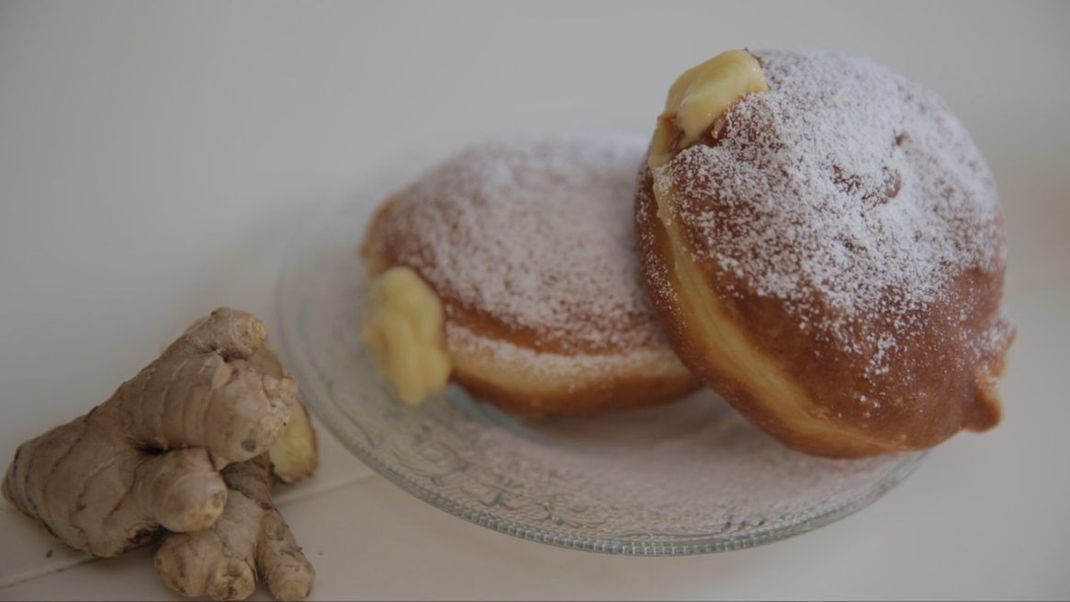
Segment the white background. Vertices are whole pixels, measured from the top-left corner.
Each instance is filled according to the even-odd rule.
[[[1070,35],[1070,4],[989,3],[779,4],[362,4],[0,2],[0,403],[0,456],[10,457],[19,442],[100,402],[195,317],[225,303],[275,319],[273,283],[290,231],[325,201],[376,202],[358,194],[372,180],[399,184],[465,141],[515,128],[649,133],[670,82],[679,71],[721,50],[737,47],[829,47],[868,55],[940,91],[969,126],[997,175],[1012,245],[1006,297],[1019,330],[1005,385],[1006,422],[990,434],[959,436],[933,453],[914,476],[871,508],[820,531],[762,548],[714,556],[652,559],[607,557],[527,543],[462,522],[410,498],[327,441],[322,475],[284,496],[283,510],[319,572],[315,595],[322,598],[711,597],[989,597],[1070,597],[1070,401],[1067,390],[1070,290]],[[168,598],[156,581],[148,551],[51,572],[81,560],[6,507],[0,514],[0,598]]]

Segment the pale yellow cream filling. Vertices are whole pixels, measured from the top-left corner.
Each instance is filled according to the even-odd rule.
[[[379,371],[396,387],[399,396],[406,404],[417,405],[430,395],[441,392],[446,386],[452,369],[444,338],[444,309],[438,297],[428,284],[410,267],[393,267],[382,273],[373,283],[369,306],[361,339],[371,347]]]
[[[729,50],[684,72],[674,83],[670,89],[664,110],[659,119],[650,153],[649,164],[651,168],[663,165],[670,159],[674,139],[679,135],[678,148],[686,147],[700,138],[733,103],[747,93],[767,91],[768,87],[760,65],[755,57],[745,50]]]

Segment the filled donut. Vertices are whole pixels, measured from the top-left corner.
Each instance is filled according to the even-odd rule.
[[[517,413],[533,415],[579,415],[672,400],[695,388],[697,383],[668,346],[653,315],[639,271],[633,216],[635,173],[644,156],[644,141],[630,138],[543,138],[481,144],[459,153],[385,202],[369,225],[362,250],[377,291],[364,336],[376,352],[380,367],[395,383],[404,400],[416,402],[451,378],[478,396]]]
[[[675,350],[688,366],[750,420],[791,447],[823,456],[850,457],[930,447],[964,429],[979,431],[995,426],[1002,414],[996,386],[1014,333],[1001,309],[1005,261],[1004,229],[993,177],[966,129],[935,93],[868,60],[835,52],[729,51],[684,73],[672,88],[640,176],[635,211],[642,269],[657,313]]]

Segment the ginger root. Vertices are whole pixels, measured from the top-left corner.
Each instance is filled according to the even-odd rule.
[[[270,489],[272,476],[287,483],[309,476],[317,467],[318,457],[315,434],[306,410],[298,396],[290,400],[290,421],[283,433],[267,453],[247,462],[232,465],[222,472],[229,491],[226,507],[218,520],[207,530],[189,533],[174,533],[166,536],[155,557],[156,571],[168,587],[188,596],[212,598],[218,600],[243,600],[254,592],[258,575],[263,577],[270,592],[278,600],[298,600],[306,598],[311,591],[314,570],[295,542],[289,528],[271,502]],[[248,361],[262,373],[279,378],[284,378],[282,366],[269,347],[263,346]]]
[[[272,474],[284,483],[292,483],[311,475],[318,466],[318,454],[317,441],[310,418],[301,398],[297,395],[285,398],[289,408],[289,421],[282,433],[268,452]],[[286,377],[282,366],[270,347],[265,345],[249,358],[249,362],[261,373],[280,379]]]
[[[272,595],[278,600],[303,600],[310,593],[315,571],[296,543],[288,526],[270,501],[271,472],[271,462],[266,454],[253,460],[232,465],[222,472],[229,490],[224,514],[206,531],[169,534],[155,555],[155,568],[167,586],[187,596],[212,598],[218,600],[243,600],[254,592],[258,576],[262,577]]]
[[[228,465],[253,459],[271,448],[286,425],[298,391],[294,379],[262,372],[250,359],[263,346],[267,333],[262,323],[247,313],[221,308],[195,324],[134,378],[122,384],[108,400],[83,416],[20,445],[3,483],[3,495],[69,546],[97,556],[112,556],[145,542],[162,527],[175,533],[209,529],[228,505],[227,484],[218,471]]]

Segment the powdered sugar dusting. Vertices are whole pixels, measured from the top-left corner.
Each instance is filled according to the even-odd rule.
[[[496,340],[481,336],[456,323],[446,323],[446,336],[450,347],[463,349],[470,353],[484,353],[490,355],[497,365],[518,367],[522,370],[556,379],[571,378],[571,386],[577,386],[588,381],[622,375],[676,357],[666,348],[636,348],[623,355],[575,354],[563,354],[538,351],[502,340]]]
[[[1005,251],[994,179],[967,131],[935,93],[868,60],[830,52],[755,51],[762,64],[771,92],[746,96],[727,114],[722,137],[714,144],[691,146],[654,173],[656,190],[674,189],[671,219],[680,219],[702,235],[691,239],[696,260],[711,259],[759,295],[783,300],[803,328],[847,342],[857,339],[874,316],[887,316],[897,338],[923,327],[924,309],[940,299],[950,278],[974,268],[990,274],[1002,269]],[[868,341],[877,345],[871,370],[879,375],[886,357],[898,345],[882,324],[884,339]]]
[[[661,340],[641,284],[635,247],[632,205],[636,167],[642,162],[645,142],[634,138],[545,138],[486,143],[461,152],[399,194],[384,223],[399,262],[416,267],[442,296],[454,297],[469,310],[480,311],[508,327],[533,332],[538,341],[553,341],[558,347],[576,345],[587,351],[619,350],[634,345],[645,345]]]

